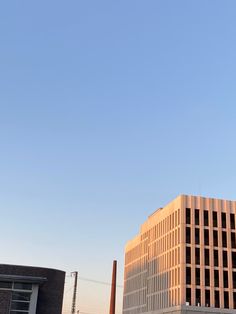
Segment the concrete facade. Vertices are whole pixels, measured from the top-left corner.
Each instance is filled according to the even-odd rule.
[[[0,314],[61,314],[62,310],[63,294],[64,290],[65,272],[58,270],[36,267],[9,265],[0,264]]]
[[[125,266],[124,283],[123,314],[156,313],[173,312],[180,313],[187,312],[191,314],[196,312],[217,313],[223,312],[236,314],[236,217],[236,202],[195,196],[181,195],[166,206],[155,211],[141,227],[140,232],[135,238],[127,243],[125,250]]]

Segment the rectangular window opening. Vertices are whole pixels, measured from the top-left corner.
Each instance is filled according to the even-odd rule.
[[[214,250],[214,266],[218,266],[219,264],[218,254],[218,250]]]
[[[191,268],[190,267],[186,267],[186,284],[191,284]]]
[[[201,290],[200,289],[196,289],[196,306],[201,306]]]
[[[195,263],[196,265],[200,265],[200,249],[199,248],[195,248]]]
[[[215,291],[215,307],[218,308],[220,307],[220,300],[219,295],[219,291]]]
[[[236,292],[233,292],[233,308],[236,309]]]
[[[230,219],[231,229],[235,229],[235,215],[231,213],[230,215]]]
[[[186,301],[190,306],[191,304],[191,288],[186,288]]]
[[[206,307],[210,307],[210,290],[205,290],[205,305]]]
[[[223,267],[228,267],[228,258],[227,251],[223,251],[222,255],[223,261]]]
[[[221,213],[222,227],[222,228],[226,228],[226,213]]]
[[[200,268],[197,268],[195,269],[196,273],[196,278],[195,276],[196,285],[200,285]]]
[[[215,211],[212,212],[213,223],[213,227],[217,227],[218,225],[217,216],[217,212]]]
[[[186,208],[186,224],[191,224],[191,209],[190,208]]]
[[[225,308],[229,308],[229,295],[228,291],[224,291],[224,306]]]
[[[214,283],[215,287],[219,287],[219,271],[218,270],[214,270]]]
[[[205,259],[205,265],[209,266],[209,249],[205,249],[204,251]]]
[[[204,243],[205,245],[209,245],[209,231],[210,230],[206,229],[204,231]]]
[[[199,228],[195,228],[195,244],[200,244],[200,235]]]
[[[209,269],[205,269],[205,286],[210,286],[210,270]]]
[[[228,288],[228,271],[223,271],[223,278],[224,288]]]
[[[190,227],[186,227],[186,243],[191,243],[191,231]]]
[[[222,231],[222,245],[223,247],[227,247],[227,235],[226,231]]]
[[[218,231],[217,230],[213,230],[213,242],[214,246],[218,247]]]
[[[233,279],[233,288],[236,289],[236,272],[234,272],[232,273]]]
[[[195,209],[195,225],[199,225],[199,209]]]
[[[236,236],[235,232],[232,232],[231,235],[231,246],[232,248],[236,248]]]
[[[206,210],[204,210],[204,226],[208,226],[209,224],[209,220],[208,213],[210,213]]]
[[[191,264],[191,247],[186,247],[186,262],[187,264]]]
[[[232,252],[232,267],[235,268],[236,268],[236,252]]]

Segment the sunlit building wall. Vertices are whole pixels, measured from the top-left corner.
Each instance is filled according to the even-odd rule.
[[[127,243],[125,251],[125,264],[123,310],[123,314],[135,314],[149,312],[163,312],[163,310],[172,312],[191,311],[219,312],[223,311],[236,313],[236,275],[236,235],[235,224],[236,202],[216,199],[181,195],[166,206],[155,211],[141,227],[139,235]]]

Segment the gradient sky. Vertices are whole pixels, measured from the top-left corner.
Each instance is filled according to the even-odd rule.
[[[78,270],[81,277],[110,282],[112,261],[117,258],[119,269],[118,283],[123,285],[123,258],[125,242],[137,233],[140,225],[156,208],[164,205],[181,193],[235,199],[236,159],[236,1],[210,0],[177,1],[161,0],[110,0],[42,1],[13,0],[0,3],[0,207],[1,211],[0,230],[1,262],[53,267],[69,271]],[[78,306],[81,311],[93,314],[106,314],[109,303],[109,286],[95,284],[80,280]],[[118,288],[117,314],[121,314],[122,289]],[[67,277],[67,300],[71,292],[71,279]]]

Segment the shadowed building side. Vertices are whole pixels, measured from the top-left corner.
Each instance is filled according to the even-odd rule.
[[[61,314],[62,310],[63,294],[64,290],[65,272],[58,270],[45,268],[24,266],[8,265],[0,264],[0,314],[16,314],[20,313],[27,314]]]

